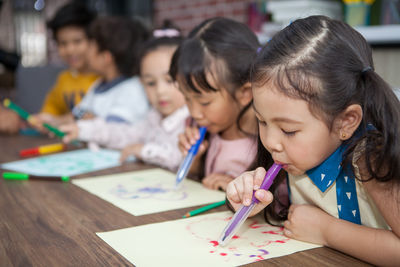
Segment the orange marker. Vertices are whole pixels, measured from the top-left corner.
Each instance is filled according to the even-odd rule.
[[[62,151],[66,148],[65,144],[59,143],[55,144],[54,144],[42,146],[34,148],[31,148],[20,151],[20,157],[26,157],[40,155],[48,154],[57,152]]]

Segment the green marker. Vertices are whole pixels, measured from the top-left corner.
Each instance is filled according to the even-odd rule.
[[[211,204],[200,208],[189,212],[184,215],[183,218],[185,218],[193,216],[204,212],[217,207],[224,205],[226,202],[226,200],[224,200],[219,202],[213,203]]]
[[[19,116],[25,120],[26,120],[32,124],[34,124],[34,120],[33,122],[32,119],[31,115],[19,106],[14,103],[10,100],[9,99],[5,99],[3,102],[4,106],[12,110],[18,114]],[[50,125],[46,123],[43,123],[43,127],[44,127],[55,134],[58,137],[64,137],[65,135],[65,133]]]
[[[28,120],[30,116],[30,114],[14,103],[10,100],[8,99],[4,99],[3,103],[5,107],[6,107],[14,111],[21,117],[26,120]]]
[[[60,181],[67,182],[71,179],[67,176],[41,176],[31,175],[23,173],[4,172],[3,174],[3,178],[7,180],[25,180],[32,179],[36,180],[55,181]]]

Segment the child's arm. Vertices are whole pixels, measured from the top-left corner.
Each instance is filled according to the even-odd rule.
[[[333,248],[375,265],[392,266],[400,266],[400,227],[399,188],[398,184],[390,188],[390,183],[379,183],[374,180],[363,184],[367,190],[392,230],[377,229],[351,223],[331,216],[320,209],[309,205],[292,205],[289,210],[288,220],[284,223],[285,229],[285,234],[289,237],[304,241],[322,244]]]
[[[38,114],[32,115],[32,121],[34,122],[32,125],[33,127],[42,132],[48,132],[48,131],[44,126],[43,128],[43,123],[46,123],[56,127],[60,126],[60,125],[72,123],[74,119],[71,113],[70,113],[63,115],[57,116],[47,113],[40,113]]]
[[[366,181],[370,176],[366,171],[365,163],[361,160],[358,160],[357,164],[359,168],[361,179],[364,181],[362,185],[374,202],[391,230],[378,229],[355,224],[331,216],[320,209],[309,205],[292,205],[289,210],[288,219],[284,224],[285,228],[285,234],[290,237],[305,241],[323,244],[368,262],[375,265],[392,266],[400,266],[400,197],[400,185],[392,181],[388,182],[379,182],[375,179]]]
[[[76,123],[69,124],[61,126],[60,130],[67,133],[63,140],[64,142],[68,143],[75,139],[78,139],[84,141],[93,142],[108,147],[116,149],[121,149],[129,144],[136,143],[140,143],[144,141],[144,137],[148,128],[145,126],[146,120],[133,126],[125,123],[106,123],[102,118],[97,118],[92,120],[81,120]]]
[[[182,160],[182,155],[177,146],[176,147],[176,142],[170,142],[166,141],[162,143],[158,142],[148,142],[144,144],[136,144],[130,145],[123,150],[121,154],[121,161],[124,161],[129,155],[133,155],[138,158],[145,162],[161,166],[175,171],[179,166]]]

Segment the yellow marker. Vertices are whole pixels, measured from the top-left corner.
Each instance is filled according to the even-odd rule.
[[[65,145],[61,143],[56,143],[58,144],[54,144],[42,146],[34,148],[31,148],[20,151],[20,156],[23,157],[33,156],[47,154],[53,153],[65,150],[66,146]]]

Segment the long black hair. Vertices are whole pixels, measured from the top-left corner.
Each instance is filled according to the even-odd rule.
[[[366,180],[375,179],[382,182],[391,180],[400,183],[400,103],[390,87],[374,70],[371,48],[363,37],[355,30],[345,23],[322,16],[312,16],[307,18],[297,20],[275,35],[256,58],[252,70],[252,78],[253,86],[259,88],[268,82],[273,82],[280,91],[290,97],[304,100],[308,102],[312,113],[323,120],[330,129],[332,129],[333,120],[351,104],[359,104],[363,111],[363,118],[358,130],[359,136],[354,135],[347,141],[348,147],[344,155],[343,163],[351,163],[356,146],[361,142],[365,142],[365,151],[362,156],[366,166],[368,176]],[[266,157],[261,153],[258,158]]]

